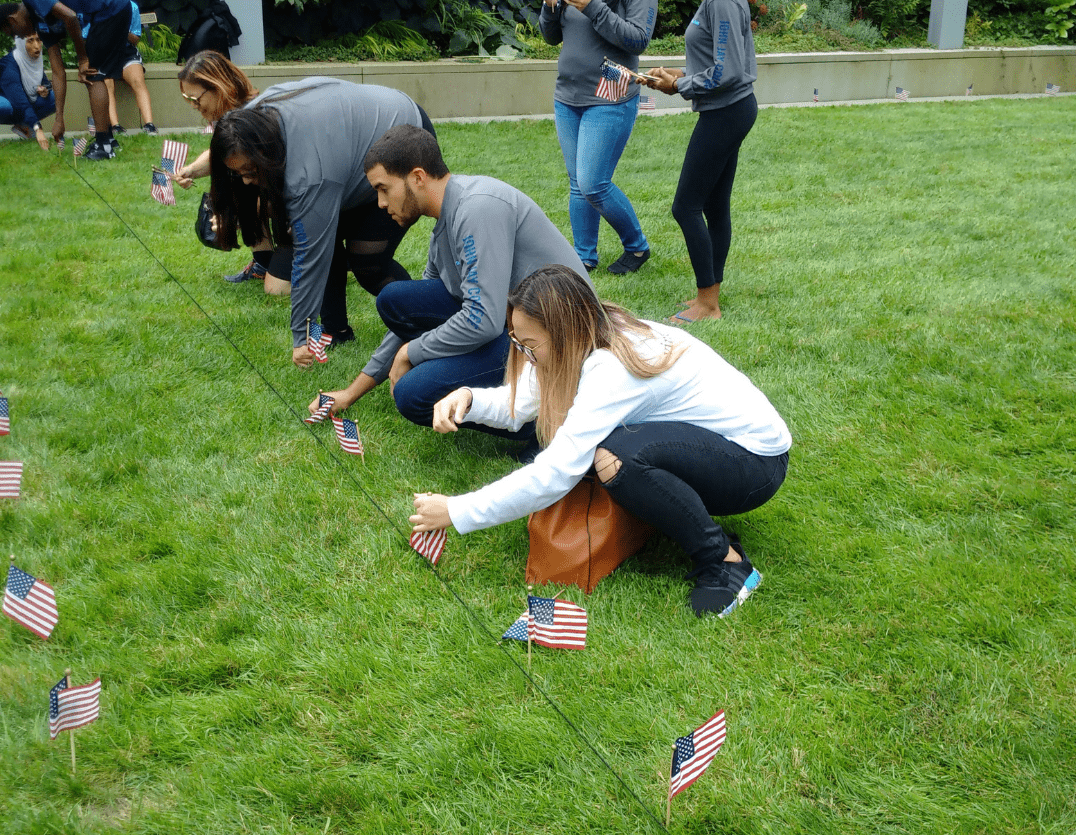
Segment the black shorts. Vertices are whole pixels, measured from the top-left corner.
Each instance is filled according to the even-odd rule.
[[[124,67],[134,59],[137,54],[137,48],[129,42],[127,37],[131,27],[132,9],[128,3],[121,12],[109,18],[93,20],[86,41],[86,49],[90,67],[97,69],[97,75],[90,78],[91,81],[100,81],[106,78],[121,79]]]

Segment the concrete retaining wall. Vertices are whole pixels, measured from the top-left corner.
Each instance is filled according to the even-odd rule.
[[[775,54],[760,56],[756,94],[761,104],[810,102],[816,87],[823,102],[893,99],[897,85],[911,91],[912,98],[960,96],[971,83],[975,95],[1030,94],[1044,92],[1046,83],[1057,83],[1066,92],[1076,89],[1076,46],[1014,49],[906,50],[864,53]],[[446,60],[427,63],[304,64],[244,67],[259,91],[275,83],[316,73],[399,88],[414,97],[434,119],[539,115],[553,113],[552,94],[556,73],[556,61],[486,61]],[[156,124],[161,129],[195,128],[202,124],[197,112],[180,97],[175,66],[153,63],[146,68]],[[76,131],[84,125],[88,111],[88,99],[77,83],[69,83],[68,128]],[[120,119],[129,129],[140,122],[129,89],[121,82],[118,86]],[[644,57],[641,67],[680,66],[682,57]],[[682,99],[654,93],[657,109],[681,109],[687,104]]]

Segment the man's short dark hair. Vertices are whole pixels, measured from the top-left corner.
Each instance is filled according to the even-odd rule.
[[[405,177],[416,168],[421,168],[433,179],[442,179],[450,173],[443,159],[440,148],[435,137],[424,128],[408,125],[397,125],[384,133],[370,148],[364,160],[364,171],[368,172],[379,164],[392,176]]]

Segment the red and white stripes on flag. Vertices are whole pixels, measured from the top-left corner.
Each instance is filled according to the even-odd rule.
[[[10,415],[8,399],[0,393],[0,435],[6,435],[10,434]]]
[[[332,419],[341,448],[348,453],[364,456],[364,447],[356,423],[348,419],[333,415]]]
[[[58,612],[54,591],[50,585],[17,568],[12,564],[9,568],[3,600],[2,610],[5,615],[29,629],[43,639],[48,639],[58,620]]]
[[[332,397],[323,393],[319,392],[318,397],[318,407],[314,413],[303,420],[308,424],[315,424],[322,423],[330,414],[335,401]]]
[[[584,649],[588,622],[587,613],[581,607],[566,601],[528,595],[529,618],[528,629],[530,640],[542,646],[553,648]]]
[[[87,138],[83,137],[75,141],[73,148],[73,156],[78,157],[83,155],[87,147]]]
[[[20,496],[20,492],[21,480],[23,472],[23,465],[21,462],[5,461],[0,461],[0,497],[17,498]]]
[[[420,532],[412,532],[410,539],[410,546],[436,566],[444,550],[448,532],[444,529],[432,531]]]
[[[156,201],[164,205],[176,205],[173,186],[173,178],[184,166],[188,151],[188,144],[164,139],[161,161],[158,167],[165,173],[154,171],[152,179],[151,194]]]
[[[898,86],[896,89],[896,99],[907,102],[910,94],[910,91],[904,88]]]
[[[669,799],[688,787],[703,774],[725,740],[726,734],[725,715],[723,710],[717,713],[703,725],[685,737],[677,738],[672,761],[670,781]]]
[[[1047,83],[1045,90],[1046,95],[1057,96],[1060,92],[1060,86],[1056,84],[1052,83]]]
[[[316,359],[320,363],[326,363],[328,359],[326,350],[332,342],[333,338],[331,334],[324,332],[322,326],[318,323],[312,323],[309,327],[309,333],[307,346]]]
[[[70,687],[66,676],[50,690],[50,738],[55,739],[61,731],[76,729],[96,720],[100,713],[100,702],[101,682],[100,677],[88,684],[77,687]]]
[[[615,102],[627,95],[629,80],[629,72],[627,68],[606,59],[601,65],[599,81],[595,93],[597,97]]]

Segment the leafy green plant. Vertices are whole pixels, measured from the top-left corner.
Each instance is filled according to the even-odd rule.
[[[1076,23],[1076,11],[1074,11],[1076,0],[1063,0],[1063,2],[1048,7],[1045,12],[1048,20],[1044,28],[1049,34],[1058,39],[1066,39],[1070,30]]]
[[[160,23],[144,28],[143,35],[138,47],[145,61],[150,62],[175,63],[182,40],[182,36],[174,32],[167,24]]]

